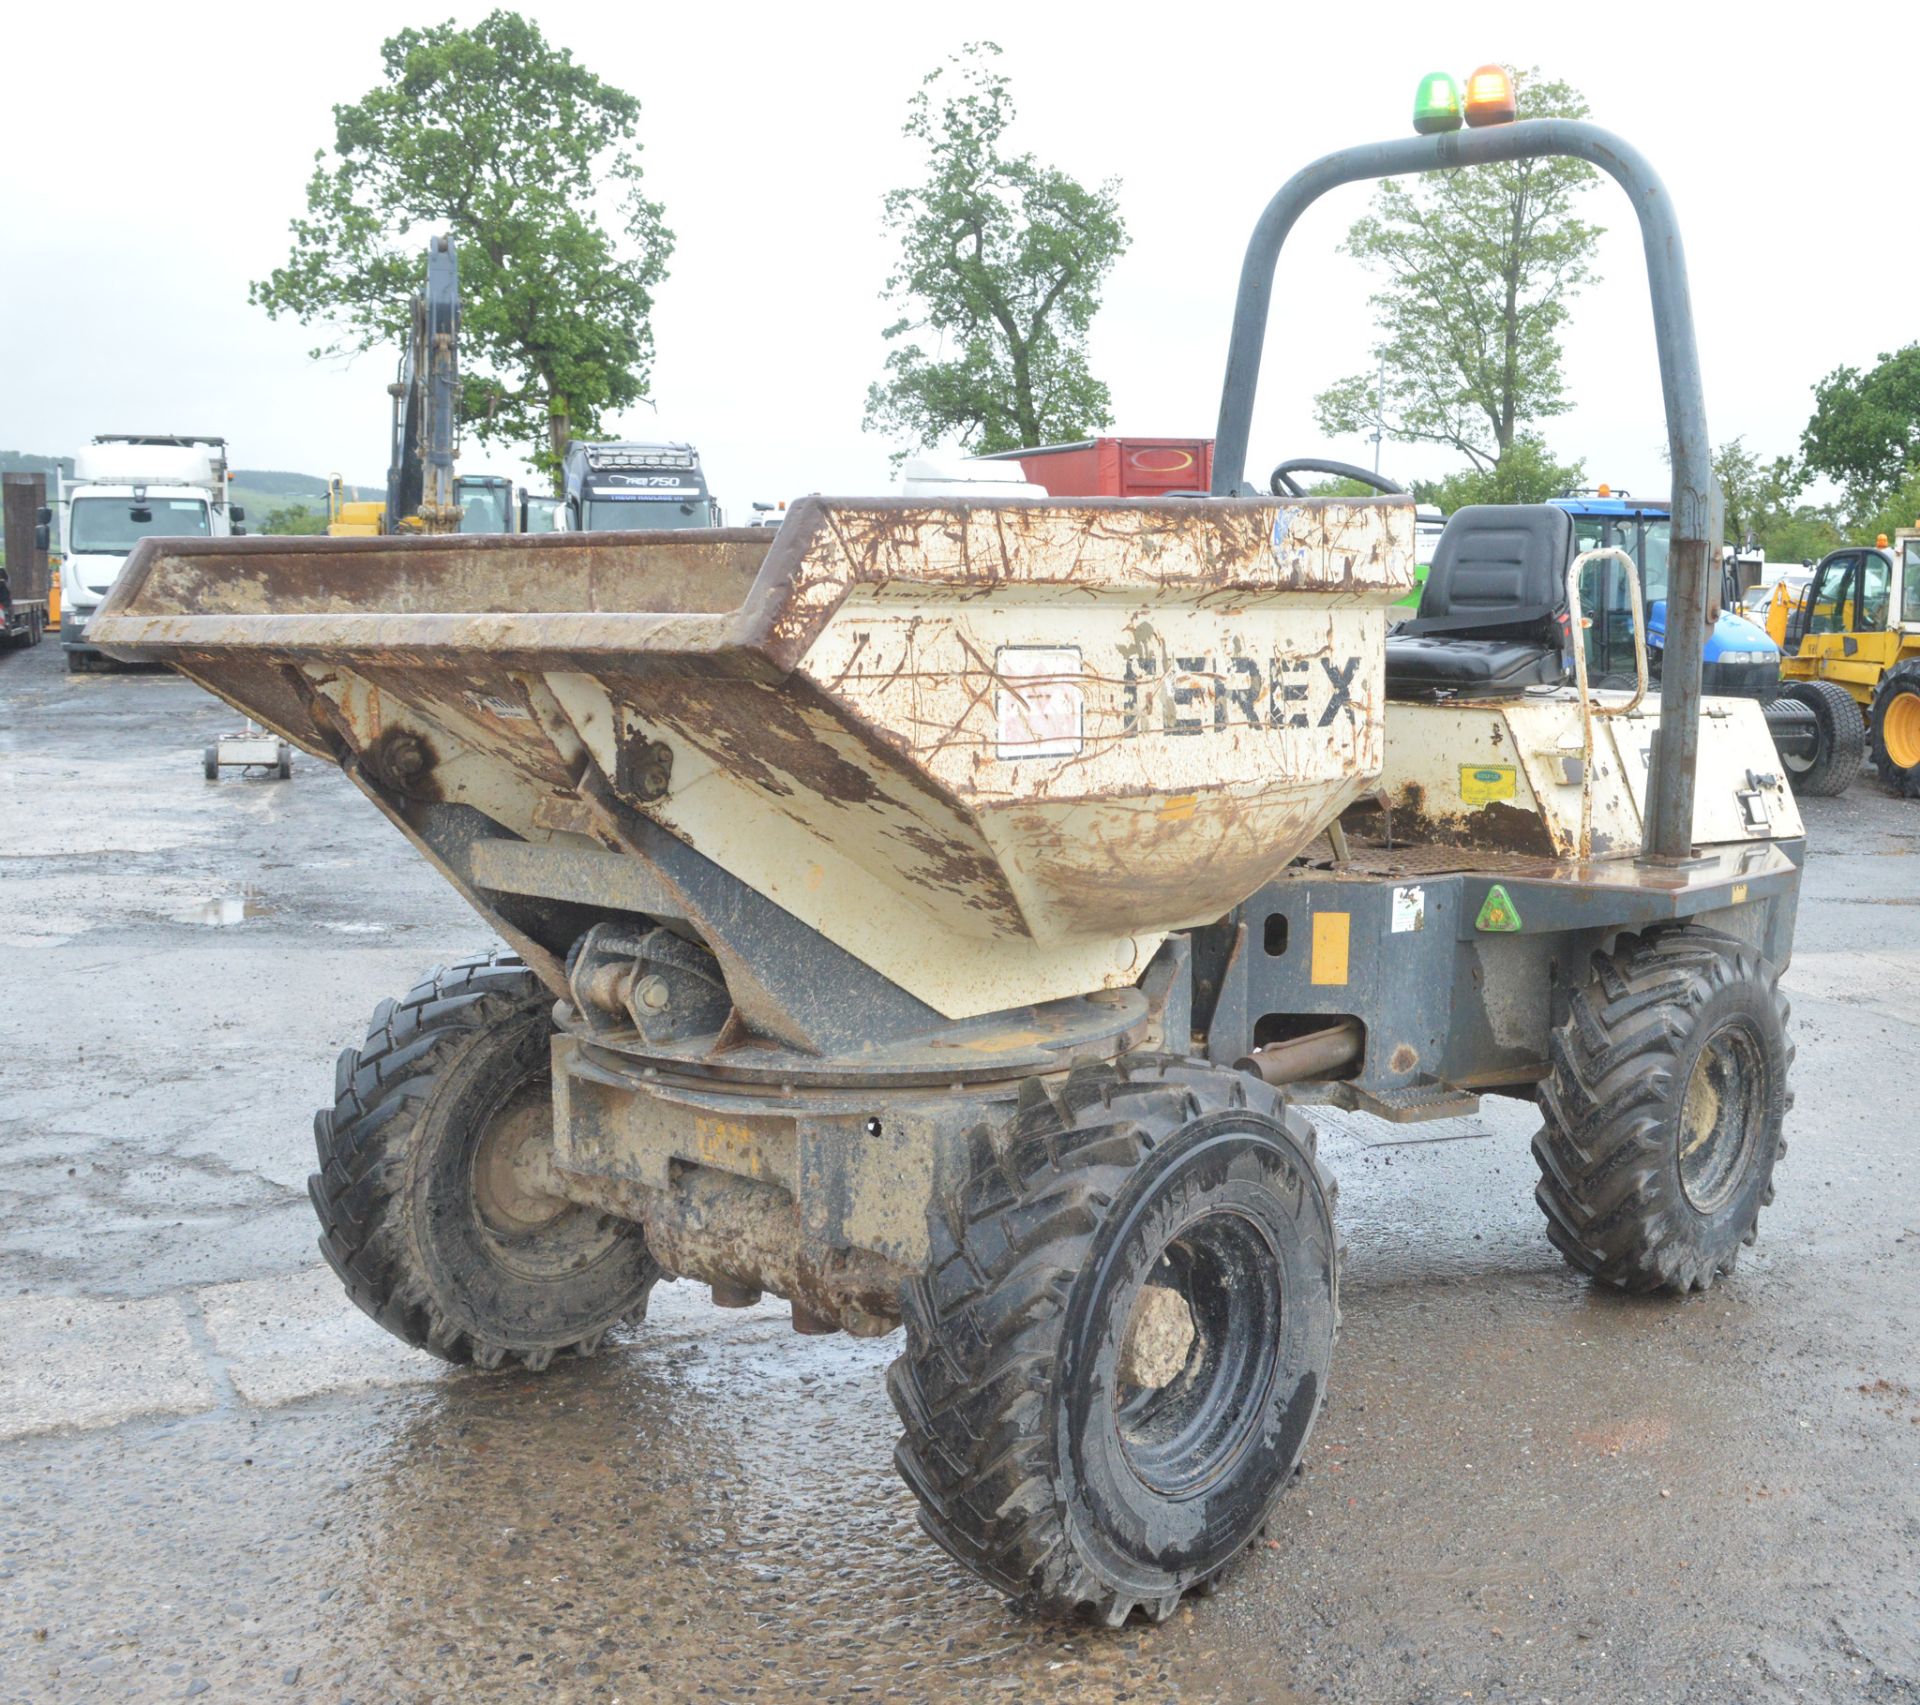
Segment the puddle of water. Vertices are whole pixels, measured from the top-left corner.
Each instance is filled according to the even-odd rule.
[[[250,890],[240,895],[214,897],[170,914],[171,921],[214,927],[234,926],[251,919],[272,915],[275,909]]]

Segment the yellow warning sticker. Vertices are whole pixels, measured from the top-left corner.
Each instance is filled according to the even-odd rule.
[[[1460,766],[1460,796],[1468,805],[1483,805],[1495,801],[1515,799],[1517,791],[1517,767],[1513,765],[1482,764]]]
[[[1350,914],[1345,912],[1317,912],[1313,915],[1310,972],[1310,982],[1317,986],[1345,986],[1349,980],[1350,933]]]

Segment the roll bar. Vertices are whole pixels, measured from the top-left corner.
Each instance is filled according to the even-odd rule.
[[[1279,252],[1301,213],[1327,191],[1350,182],[1528,158],[1567,156],[1583,159],[1608,173],[1627,192],[1639,219],[1649,278],[1673,477],[1667,635],[1662,674],[1662,715],[1649,779],[1645,855],[1667,862],[1690,856],[1710,559],[1715,563],[1711,453],[1681,235],[1668,192],[1639,152],[1607,131],[1582,121],[1538,118],[1499,126],[1358,146],[1327,155],[1293,176],[1270,201],[1257,222],[1243,262],[1215,441],[1212,495],[1242,495],[1252,414]]]

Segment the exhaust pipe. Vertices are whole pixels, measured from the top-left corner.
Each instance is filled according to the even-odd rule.
[[[1235,1062],[1236,1069],[1254,1074],[1274,1086],[1330,1076],[1360,1060],[1365,1046],[1364,1028],[1358,1019],[1347,1018],[1329,1027],[1267,1045]]]

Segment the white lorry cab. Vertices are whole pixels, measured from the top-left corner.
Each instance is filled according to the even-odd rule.
[[[89,670],[100,653],[86,643],[86,630],[97,606],[112,587],[134,545],[146,535],[190,538],[223,537],[243,533],[244,510],[228,503],[229,471],[225,439],[195,435],[101,435],[75,455],[74,483],[64,492],[64,554],[61,566],[61,636],[70,672]]]

